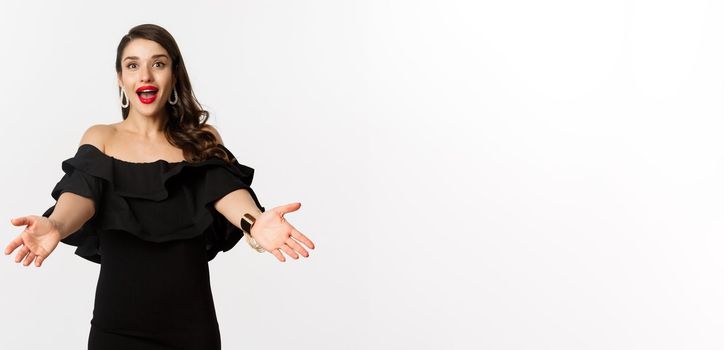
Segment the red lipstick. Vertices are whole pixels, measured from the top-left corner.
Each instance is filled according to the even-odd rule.
[[[148,85],[149,86],[145,86],[139,87],[136,91],[140,101],[145,104],[149,104],[154,102],[157,96],[158,89],[157,87]]]

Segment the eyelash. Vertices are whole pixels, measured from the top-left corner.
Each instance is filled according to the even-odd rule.
[[[131,65],[135,65],[135,63],[131,63],[127,65],[126,64],[126,68],[131,69],[130,67]],[[159,63],[165,66],[165,63],[161,62],[156,62],[154,63]]]

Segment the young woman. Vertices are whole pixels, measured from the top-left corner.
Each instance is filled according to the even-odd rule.
[[[220,251],[229,251],[243,236],[259,252],[269,252],[282,262],[286,261],[283,252],[295,259],[309,254],[299,241],[312,250],[315,244],[284,219],[284,214],[300,209],[299,202],[264,210],[251,187],[254,170],[240,163],[224,145],[218,131],[206,122],[208,115],[195,98],[179,48],[171,35],[158,25],[144,24],[133,28],[120,40],[115,63],[124,120],[115,124],[91,126],[83,135],[75,156],[62,162],[63,176],[50,193],[57,202],[41,216],[31,215],[11,219],[13,226],[27,226],[4,250],[7,256],[20,246],[15,262],[40,267],[61,241],[77,247],[75,254],[101,265],[88,343],[88,349],[220,349],[221,340],[210,286],[208,263]]]

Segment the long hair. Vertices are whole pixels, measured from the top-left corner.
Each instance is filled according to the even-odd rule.
[[[203,109],[193,92],[188,74],[179,48],[175,40],[169,32],[160,26],[153,24],[141,24],[132,28],[122,37],[118,46],[115,64],[116,72],[120,75],[122,70],[121,63],[124,48],[134,39],[141,38],[156,42],[164,48],[168,53],[172,62],[172,73],[176,81],[175,86],[178,96],[178,102],[174,106],[167,102],[165,106],[168,118],[163,125],[165,136],[171,144],[182,149],[186,161],[195,162],[205,160],[213,156],[217,156],[228,163],[233,162],[227,156],[226,152],[218,146],[214,134],[201,128],[206,125],[210,113]],[[130,107],[130,103],[128,108],[121,108],[123,120],[127,118]],[[119,95],[122,90],[119,86]]]

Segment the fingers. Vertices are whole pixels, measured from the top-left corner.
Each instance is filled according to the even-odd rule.
[[[5,249],[4,252],[5,255],[10,255],[15,249],[23,244],[21,235],[19,235],[8,244]],[[30,219],[26,216],[21,217],[17,217],[10,220],[11,224],[15,226],[30,225]],[[16,262],[18,262],[17,260],[16,258]]]
[[[286,241],[286,245],[298,252],[305,257],[309,257],[309,253],[298,243],[293,239],[291,237]]]
[[[309,257],[309,253],[298,243],[290,237],[280,248],[271,250],[270,253],[276,256],[279,261],[283,262],[287,261],[283,254],[280,252],[283,251],[288,255],[294,259],[298,259],[299,257],[297,251],[301,253],[305,257]]]
[[[298,252],[305,257],[310,256],[307,250],[293,239],[292,237],[300,241],[312,250],[316,247],[313,242],[303,234],[290,225],[291,229],[291,233],[290,236],[284,244],[279,248],[268,251],[272,254],[281,262],[285,262],[286,259],[282,253],[282,251],[294,259],[300,258]],[[301,206],[301,202],[294,202],[274,208],[277,211],[283,216],[284,214],[298,210]]]
[[[303,234],[299,231],[296,228],[292,227],[291,236],[292,237],[300,241],[305,244],[308,248],[312,249],[316,248],[313,242]]]
[[[298,255],[297,252],[301,253],[305,257],[309,257],[308,251],[298,243],[292,237],[299,239],[301,241],[311,249],[315,247],[312,241],[307,238],[307,237],[297,230],[290,224],[288,224],[291,229],[291,234],[285,242],[280,248],[282,250],[294,259],[298,259]]]
[[[23,245],[21,249],[18,252],[15,258],[15,262],[18,263],[22,262],[23,266],[28,266],[35,261],[35,266],[40,267],[45,259],[43,256],[33,253],[27,246]],[[9,252],[6,247],[5,255],[10,255],[17,245],[12,248]],[[13,245],[14,244],[17,239],[13,241]],[[22,240],[19,241],[22,242]]]
[[[30,250],[26,247],[28,246],[23,245],[23,246],[18,252],[15,259],[15,262],[18,263],[28,254]]]
[[[279,261],[283,262],[287,261],[281,253],[279,249],[274,249],[269,252],[274,255]]]
[[[15,225],[13,226],[29,225],[30,223],[30,221],[28,217],[27,216],[23,216],[23,217],[12,218],[11,220],[11,224]]]
[[[36,256],[31,250],[24,260],[23,263],[24,266],[29,266],[35,258]]]
[[[298,254],[291,249],[287,244],[283,244],[280,248],[281,249],[288,255],[295,259],[297,259],[299,258]]]
[[[277,207],[276,209],[283,215],[287,213],[295,211],[299,209],[302,203],[298,202],[294,202],[296,203],[292,203]]]
[[[5,255],[9,255],[18,247],[23,244],[22,237],[18,236],[14,239],[13,239],[5,249],[4,252]]]

